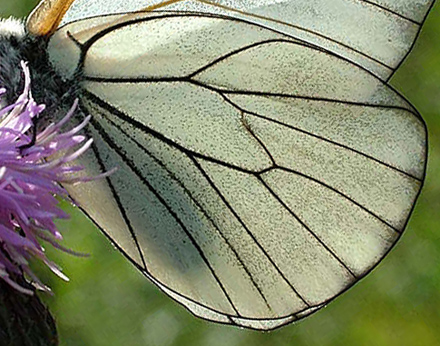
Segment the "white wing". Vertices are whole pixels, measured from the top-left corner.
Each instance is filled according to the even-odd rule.
[[[350,60],[371,72],[383,80],[388,80],[408,53],[434,0],[419,0],[415,1],[403,0],[376,0],[372,1],[356,0],[217,0],[210,1],[198,0],[181,1],[137,0],[112,1],[100,0],[77,0],[67,14],[64,23],[83,18],[108,13],[126,12],[148,8],[161,10],[194,11],[201,13],[212,13],[226,15],[260,24],[290,35],[333,52]]]
[[[119,171],[107,179],[69,189],[85,211],[131,261],[165,292],[197,315],[206,319],[258,329],[271,329],[308,315],[323,306],[369,272],[393,246],[403,231],[423,183],[426,158],[426,129],[419,115],[404,99],[377,77],[347,60],[290,36],[236,19],[177,13],[147,13],[103,17],[72,23],[59,30],[50,41],[49,52],[54,65],[65,77],[82,76],[82,106],[94,116],[89,131],[95,141],[94,152],[83,160],[92,175],[119,165]]]

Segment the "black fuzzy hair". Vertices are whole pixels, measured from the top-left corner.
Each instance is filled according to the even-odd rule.
[[[0,29],[0,87],[4,87],[7,91],[6,96],[8,103],[12,103],[15,98],[20,94],[24,84],[22,79],[22,72],[20,66],[20,61],[24,59],[23,52],[24,30],[21,33],[18,29],[18,25],[23,25],[21,22],[9,19],[7,20],[1,20],[2,26]],[[9,29],[9,24],[16,27]]]
[[[49,61],[46,49],[48,41],[43,37],[33,37],[25,33],[24,25],[21,21],[8,19],[0,22],[0,86],[7,89],[6,100],[9,104],[14,102],[22,92],[24,84],[23,72],[21,68],[20,62],[24,61],[28,63],[31,75],[31,88],[33,97],[37,103],[46,105],[46,110],[43,114],[44,121],[38,124],[44,126],[51,121],[59,119],[69,110],[77,96],[77,83],[73,80],[64,81],[54,70]]]

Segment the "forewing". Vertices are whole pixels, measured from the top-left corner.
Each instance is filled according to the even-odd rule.
[[[149,13],[141,15],[105,17],[74,23],[59,30],[49,44],[50,59],[59,72],[69,77],[80,71],[83,109],[94,115],[88,132],[95,140],[93,150],[83,160],[90,176],[119,166],[118,171],[105,180],[68,188],[73,198],[130,260],[164,291],[197,315],[210,320],[258,329],[271,329],[301,318],[317,310],[366,275],[393,246],[402,233],[423,183],[426,158],[426,133],[424,123],[413,107],[382,81],[348,60],[289,36],[242,21],[202,15]]]
[[[84,0],[77,0],[65,17],[64,23],[90,16],[146,9],[159,11],[163,10],[194,11],[201,13],[214,13],[242,19],[274,29],[333,52],[350,60],[371,72],[383,80],[388,80],[409,51],[434,0],[419,0],[415,1],[401,0],[397,1],[385,0],[366,1],[358,0],[253,0],[175,1],[127,0],[109,2],[105,0],[92,1]]]

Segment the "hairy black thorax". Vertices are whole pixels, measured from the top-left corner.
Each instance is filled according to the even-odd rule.
[[[0,86],[6,89],[5,101],[9,104],[13,103],[22,92],[24,85],[24,80],[23,71],[21,67],[21,60],[28,64],[31,76],[31,86],[32,96],[38,104],[46,104],[46,109],[39,120],[38,125],[43,127],[53,120],[59,120],[71,107],[74,101],[77,97],[77,83],[73,80],[63,80],[55,71],[52,67],[46,50],[48,42],[48,38],[42,37],[34,37],[25,33],[22,35],[9,32],[3,32],[0,26]]]

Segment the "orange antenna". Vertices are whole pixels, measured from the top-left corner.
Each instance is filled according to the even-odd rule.
[[[29,33],[36,36],[50,36],[58,27],[67,11],[75,0],[42,0],[28,17],[26,25]]]

